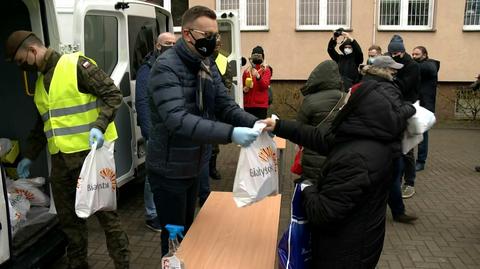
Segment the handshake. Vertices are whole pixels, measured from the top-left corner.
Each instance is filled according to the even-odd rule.
[[[261,131],[253,128],[245,127],[235,127],[233,130],[231,137],[232,142],[233,142],[243,147],[247,147],[253,142],[254,142],[261,133],[261,132],[266,131],[270,133],[274,130],[276,122],[275,120],[271,118],[266,119],[258,121],[267,125]]]

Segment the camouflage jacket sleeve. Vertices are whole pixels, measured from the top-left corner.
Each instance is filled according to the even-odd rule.
[[[102,101],[100,107],[100,112],[94,126],[104,132],[110,122],[114,120],[116,113],[122,102],[122,93],[115,85],[112,79],[100,68],[95,65],[88,59],[80,56],[77,67],[77,79],[80,92],[95,95]]]
[[[233,75],[230,63],[228,64],[227,65],[226,70],[224,75],[222,75],[222,82],[229,92],[229,94],[232,89],[233,85]]]
[[[39,113],[37,113],[37,120],[34,127],[31,131],[27,139],[26,148],[24,152],[24,157],[25,157],[31,160],[35,160],[43,149],[44,149],[46,144],[47,144],[47,139],[43,130],[44,126],[43,120],[41,118]]]

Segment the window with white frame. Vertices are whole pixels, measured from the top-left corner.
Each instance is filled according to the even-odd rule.
[[[433,27],[434,0],[380,0],[379,5],[379,30],[431,30]]]
[[[333,30],[341,27],[345,29],[350,29],[351,0],[296,0],[296,18],[297,30]]]
[[[217,9],[224,10],[231,9],[235,10],[239,10],[241,26],[241,30],[268,30],[268,0],[216,0]]]
[[[464,17],[464,30],[480,30],[480,0],[466,0],[465,10]]]

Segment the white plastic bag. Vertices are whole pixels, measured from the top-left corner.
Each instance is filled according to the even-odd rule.
[[[9,204],[9,211],[10,217],[9,215],[11,225],[12,235],[14,235],[19,229],[25,225],[27,213],[30,209],[30,203],[25,196],[17,193],[7,193]]]
[[[111,211],[116,210],[116,177],[114,155],[114,143],[109,143],[105,142],[102,148],[96,150],[96,143],[92,145],[92,149],[84,161],[77,184],[75,206],[75,210],[78,217],[82,218],[86,218],[92,215],[97,211]]]
[[[44,193],[36,186],[41,186],[39,181],[35,179],[32,182],[30,179],[26,179],[22,178],[14,181],[13,180],[10,186],[9,192],[14,192],[18,194],[22,195],[29,200],[32,206],[45,206],[43,207],[49,206],[50,202],[49,196]]]
[[[260,135],[249,147],[241,148],[233,188],[233,197],[235,202],[238,207],[242,207],[261,200],[267,196],[278,192],[278,172],[277,149],[273,139],[269,136],[267,132],[262,132]],[[256,122],[253,128],[260,131],[266,126],[265,123]]]
[[[402,153],[405,154],[406,154],[412,149],[416,146],[423,141],[423,136],[422,134],[416,135],[410,135],[407,130],[404,133],[404,136],[402,140]]]
[[[433,113],[427,109],[421,106],[420,107],[419,100],[412,105],[416,108],[416,113],[410,118],[408,120],[407,126],[407,130],[410,135],[420,135],[426,132],[427,131],[435,124],[436,120],[434,113]]]
[[[435,115],[430,111],[425,108],[420,106],[418,101],[413,104],[416,110],[416,113],[412,117],[407,120],[407,129],[404,133],[404,136],[402,140],[402,150],[403,154],[407,153],[421,142],[423,141],[423,133],[427,132],[435,123],[436,121]]]

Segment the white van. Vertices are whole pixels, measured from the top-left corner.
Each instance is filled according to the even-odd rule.
[[[145,159],[145,142],[137,125],[137,116],[134,105],[136,72],[147,53],[153,50],[155,37],[164,32],[173,32],[173,23],[170,12],[157,5],[140,1],[134,1],[122,2],[114,0],[55,0],[59,29],[60,42],[59,46],[62,52],[83,51],[85,55],[95,60],[100,67],[110,76],[123,93],[124,101],[117,113],[115,121],[119,137],[115,144],[115,155],[117,171],[117,186],[120,187],[132,179],[138,172],[142,170]]]
[[[136,121],[134,106],[135,72],[147,52],[153,49],[154,40],[160,32],[173,31],[171,13],[157,5],[139,1],[122,2],[106,0],[99,1],[81,0],[74,1],[48,0],[11,0],[4,3],[0,12],[2,23],[0,34],[0,137],[19,141],[20,153],[25,146],[28,134],[35,124],[37,114],[32,95],[37,75],[23,72],[14,64],[5,62],[5,41],[14,30],[31,30],[48,46],[62,52],[82,51],[88,56],[94,59],[101,68],[110,75],[123,94],[124,101],[115,118],[119,138],[116,142],[115,151],[118,186],[121,186],[133,178],[144,162],[145,154],[143,143]],[[36,208],[28,212],[26,221],[13,235],[9,218],[10,214],[6,188],[6,169],[14,170],[16,164],[0,164],[0,268],[47,268],[65,252],[66,240],[58,225],[58,221],[55,215],[48,213],[48,208]],[[48,178],[50,168],[50,156],[45,149],[31,166],[31,175]],[[42,189],[48,194],[48,183]]]
[[[115,146],[115,152],[118,186],[122,186],[134,177],[143,166],[145,157],[144,141],[141,136],[134,107],[135,93],[135,74],[145,54],[153,48],[153,41],[160,32],[173,31],[172,19],[169,11],[150,3],[139,1],[122,2],[107,0],[10,0],[3,4],[0,13],[2,23],[0,34],[0,137],[19,141],[20,151],[25,147],[28,134],[35,124],[37,112],[32,97],[36,75],[23,72],[14,64],[5,62],[4,48],[7,37],[15,30],[31,30],[48,46],[64,53],[80,50],[96,61],[98,65],[110,75],[123,94],[124,101],[115,118],[119,136]],[[27,215],[27,222],[13,235],[10,227],[8,202],[6,190],[6,168],[14,169],[17,164],[0,164],[0,268],[47,268],[65,252],[66,240],[59,227],[57,218],[48,212],[47,207],[37,211],[34,217]],[[217,13],[223,45],[221,51],[228,59],[234,74],[235,89],[231,92],[238,104],[243,105],[243,98],[240,68],[240,35],[238,15],[235,11],[222,11]],[[45,150],[31,166],[31,175],[48,178],[50,168],[50,156]],[[48,184],[43,190],[48,193]]]

